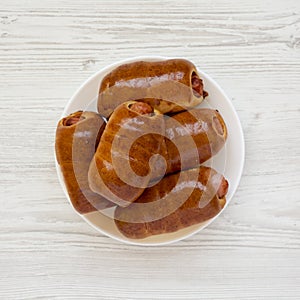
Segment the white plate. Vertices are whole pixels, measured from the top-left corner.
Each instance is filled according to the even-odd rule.
[[[229,183],[229,190],[226,198],[227,202],[225,208],[229,204],[238,186],[242,173],[244,162],[244,140],[242,128],[237,114],[229,98],[220,87],[212,78],[202,71],[198,70],[200,75],[204,81],[205,90],[209,92],[209,97],[198,107],[209,107],[218,109],[225,121],[228,131],[228,137],[224,148],[207,163],[225,176]],[[94,228],[103,234],[120,241],[131,244],[151,246],[169,244],[187,238],[203,229],[216,219],[218,215],[211,219],[205,222],[191,226],[173,233],[152,236],[141,240],[129,239],[123,236],[118,230],[113,220],[100,212],[94,212],[84,215],[79,215]],[[75,93],[68,103],[63,112],[62,118],[78,110],[90,110],[97,111],[96,106],[97,98],[100,82],[105,75],[113,69],[118,66],[125,63],[141,60],[150,61],[169,59],[169,57],[164,57],[156,56],[148,57],[136,57],[131,59],[123,60],[108,66],[99,71],[84,82]],[[62,176],[58,163],[56,161],[56,166],[59,179],[65,193],[71,204]]]

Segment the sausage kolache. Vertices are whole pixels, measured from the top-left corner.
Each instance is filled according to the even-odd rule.
[[[85,111],[86,112],[78,111],[62,119],[58,123],[56,131],[56,138],[55,145],[56,155],[65,183],[69,196],[74,208],[81,214],[84,214],[114,206],[114,204],[103,197],[91,191],[88,182],[88,171],[90,163],[93,157],[101,135],[105,126],[103,119],[97,113]]]
[[[163,113],[172,113],[184,110],[184,109],[193,107],[201,103],[204,98],[208,95],[203,89],[203,83],[194,64],[187,60],[183,59],[171,59],[167,60],[150,62],[146,61],[139,61],[122,65],[116,68],[104,77],[100,85],[98,100],[98,112],[105,117],[109,117],[110,115],[117,106],[125,101],[134,100],[145,102],[149,104]]]
[[[141,239],[153,235],[174,232],[178,230],[210,219],[217,215],[223,208],[226,202],[226,195],[228,188],[228,184],[227,180],[213,169],[202,166],[198,169],[192,169],[173,174],[165,177],[153,187],[147,188],[144,192],[132,205],[125,208],[117,207],[115,210],[115,223],[119,231],[128,238],[135,239]],[[185,199],[178,201],[178,195],[185,190],[188,192],[189,196]],[[167,202],[160,202],[166,195],[170,197]],[[180,185],[177,184],[180,174],[183,178]],[[158,204],[154,205],[157,200]],[[153,202],[153,206],[149,205]]]
[[[161,152],[162,156],[166,159],[167,165],[166,173],[169,174],[185,169],[193,168],[209,159],[220,151],[226,142],[227,136],[227,128],[222,117],[218,111],[212,109],[202,108],[204,109],[194,108],[194,109],[176,114],[171,117],[165,117],[165,137]]]
[[[110,117],[104,131],[89,169],[89,184],[92,190],[120,206],[127,206],[138,198],[142,193],[154,175],[152,175],[153,168],[150,165],[150,158],[155,165],[155,154],[159,154],[163,138],[164,127],[163,116],[149,105],[141,102],[129,101],[118,106]]]

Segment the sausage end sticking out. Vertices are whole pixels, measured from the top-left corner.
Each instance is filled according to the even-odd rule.
[[[71,117],[67,119],[66,118],[65,125],[66,126],[70,126],[78,123],[80,120],[81,119],[80,116],[78,117],[73,116],[75,117]]]
[[[226,195],[228,191],[228,181],[224,178],[223,177],[219,188],[217,192],[217,195],[219,199],[223,199]]]
[[[129,105],[129,109],[130,109],[135,112],[142,115],[146,114],[150,114],[154,112],[154,110],[149,104],[141,102],[137,102]]]
[[[83,117],[82,114],[84,112],[80,111],[76,111],[78,112],[73,113],[66,117],[62,119],[62,122],[61,120],[63,126],[71,126],[76,124],[81,120],[85,119],[84,115]]]
[[[190,187],[192,190],[187,199],[183,202],[178,202],[179,206],[174,205],[174,200],[181,197],[179,192],[175,192],[179,173],[176,173],[165,177],[156,185],[145,190],[143,194],[137,199],[135,203],[140,204],[146,203],[145,207],[135,206],[130,206],[126,208],[116,208],[115,215],[115,223],[122,234],[129,238],[136,239],[145,238],[152,235],[170,233],[186,227],[206,221],[216,216],[224,207],[226,203],[226,195],[228,188],[228,182],[223,176],[220,178],[216,171],[207,167],[201,166],[199,170],[193,169],[181,172],[182,177],[186,178],[179,184],[187,188],[192,181],[190,177],[198,174],[198,178],[195,187]],[[215,176],[221,179],[219,187],[212,195],[210,186],[214,181]],[[167,195],[172,195],[169,200],[165,199],[163,206],[160,202],[154,211],[153,206],[149,206],[152,202],[155,206],[156,200],[160,200]],[[204,206],[200,206],[201,201],[209,200]]]
[[[204,90],[202,79],[193,63],[184,59],[171,59],[167,60],[150,62],[144,61],[139,61],[121,65],[117,67],[105,76],[100,84],[98,103],[98,111],[102,116],[109,117],[116,107],[122,103],[133,100],[139,99],[143,102],[147,102],[164,114],[169,114],[176,113],[183,110],[183,108],[191,108],[200,104],[207,94]]]
[[[100,115],[93,112],[85,111],[77,111],[60,120],[57,127],[55,146],[57,162],[59,163],[60,167],[69,196],[75,210],[81,214],[85,214],[96,211],[97,209],[101,210],[113,206],[114,204],[99,195],[92,192],[89,187],[87,175],[88,169],[101,135],[104,129],[105,124]]]
[[[198,98],[202,97],[204,98],[208,96],[208,94],[203,88],[203,81],[195,71],[193,71],[191,75],[191,85],[193,90],[194,96],[198,97]]]

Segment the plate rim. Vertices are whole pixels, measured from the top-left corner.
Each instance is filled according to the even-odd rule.
[[[196,64],[194,64],[199,72],[203,74],[219,91],[226,99],[235,118],[238,125],[237,129],[241,137],[241,159],[235,186],[233,189],[231,197],[227,200],[224,208],[214,217],[204,222],[205,224],[191,232],[174,239],[161,242],[153,242],[147,243],[143,242],[144,239],[137,240],[118,237],[108,232],[97,226],[87,218],[84,214],[80,214],[74,207],[67,192],[63,177],[57,159],[55,149],[54,150],[55,164],[58,177],[61,186],[72,208],[78,216],[79,215],[86,222],[98,232],[113,239],[126,244],[138,246],[146,246],[148,247],[169,245],[191,237],[204,229],[212,223],[223,213],[235,194],[239,186],[243,172],[245,163],[245,143],[244,134],[241,122],[236,110],[235,109],[231,100],[227,94],[223,89],[212,77],[202,70],[198,68]],[[108,73],[111,69],[123,64],[133,62],[140,60],[145,60],[150,61],[172,59],[187,59],[187,58],[178,56],[174,57],[151,55],[146,56],[137,56],[120,60],[110,64],[102,68],[87,78],[76,90],[66,104],[60,118],[65,117],[70,107],[77,97],[80,92],[91,82],[102,73]],[[200,225],[201,223],[193,225],[193,226]],[[192,60],[188,59],[189,61],[194,62]]]

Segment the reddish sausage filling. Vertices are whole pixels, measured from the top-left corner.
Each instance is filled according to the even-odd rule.
[[[63,122],[63,125],[66,126],[71,126],[78,123],[81,120],[85,118],[83,117],[82,116],[82,112],[78,112],[74,114],[73,114],[68,117],[65,118]]]
[[[135,103],[130,105],[129,107],[131,110],[136,112],[142,115],[146,114],[150,114],[153,113],[153,109],[149,104],[141,102],[137,102]]]
[[[223,178],[218,190],[217,195],[219,199],[224,198],[227,193],[228,189],[228,183],[226,179],[224,178]]]
[[[193,72],[192,74],[191,81],[192,85],[192,89],[193,89],[195,93],[193,93],[197,96],[202,96],[203,94],[203,83],[202,81],[196,73],[197,72]]]
[[[193,72],[191,78],[192,88],[194,92],[194,95],[198,97],[201,96],[205,97],[204,98],[208,96],[208,94],[207,92],[203,90],[203,83],[202,79],[200,79],[196,72]]]

